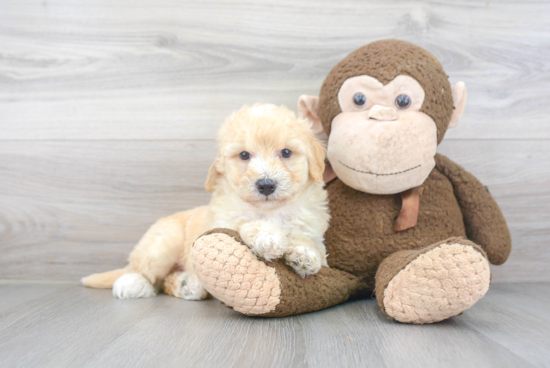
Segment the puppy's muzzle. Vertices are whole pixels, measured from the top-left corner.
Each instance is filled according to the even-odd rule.
[[[261,179],[256,182],[256,186],[257,186],[259,192],[263,195],[268,196],[274,192],[277,186],[277,184],[274,180],[270,179]]]

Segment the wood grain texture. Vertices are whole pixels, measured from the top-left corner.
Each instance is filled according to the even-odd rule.
[[[537,367],[550,365],[550,321],[548,317],[550,286],[546,284],[515,284],[493,285],[486,296],[463,315],[432,325],[404,325],[387,319],[379,309],[375,300],[358,300],[319,312],[285,318],[270,319],[245,317],[213,300],[192,302],[161,295],[155,298],[132,300],[116,300],[108,290],[94,290],[74,285],[15,283],[0,283],[0,366],[80,367],[302,367]]]
[[[7,158],[0,162],[0,214],[0,250],[0,278],[60,279],[75,280],[87,274],[121,267],[134,245],[152,223],[160,217],[208,203],[209,197],[203,186],[208,168],[215,156],[216,147],[213,141],[87,141],[81,142],[63,141],[49,142],[9,141],[0,145],[0,157]],[[478,177],[489,189],[500,205],[509,223],[513,237],[513,250],[509,261],[502,266],[493,268],[494,282],[517,281],[550,281],[548,240],[550,236],[550,214],[545,203],[550,203],[550,146],[544,141],[527,142],[521,141],[444,141],[440,150]]]
[[[487,2],[470,0],[454,1],[325,1],[227,1],[217,0],[197,1],[91,0],[75,2],[66,0],[3,0],[0,4],[0,139],[212,139],[221,121],[231,112],[244,104],[267,102],[295,107],[299,94],[317,94],[327,72],[349,52],[371,41],[386,38],[404,39],[425,47],[439,58],[452,82],[465,81],[469,91],[469,100],[462,127],[450,133],[448,138],[467,138],[550,139],[547,118],[550,114],[550,104],[541,102],[550,92],[550,17],[550,3],[543,1],[522,2],[514,0]]]
[[[495,282],[522,281],[550,281],[550,123],[550,106],[544,99],[550,92],[550,3],[542,0],[485,2],[471,0],[451,1],[323,1],[175,0],[143,1],[0,0],[0,278],[74,280],[86,274],[122,266],[136,241],[157,218],[208,202],[209,196],[203,190],[204,177],[215,155],[214,134],[225,116],[242,105],[262,101],[294,107],[300,94],[317,94],[322,81],[333,65],[355,48],[377,39],[399,38],[424,46],[439,58],[453,83],[463,79],[468,87],[468,105],[460,125],[449,132],[439,150],[478,176],[489,188],[501,206],[512,231],[514,247],[509,262],[493,269]]]
[[[0,228],[0,248],[4,252],[0,258],[0,278],[32,278],[77,279],[95,269],[107,270],[123,264],[134,245],[153,222],[163,216],[208,203],[209,195],[204,188],[206,173],[216,154],[215,143],[211,141],[186,142],[174,141],[127,141],[107,142],[103,141],[83,142],[66,141],[48,142],[23,142],[11,141],[0,144],[0,156],[6,158],[0,162],[0,176],[4,178],[0,185]]]

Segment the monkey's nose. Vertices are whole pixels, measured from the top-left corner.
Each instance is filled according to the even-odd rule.
[[[275,181],[271,179],[261,179],[256,182],[257,187],[259,192],[263,195],[268,196],[274,192],[276,188],[277,185]]]
[[[369,119],[372,119],[382,121],[393,121],[398,119],[396,118],[398,118],[396,109],[392,107],[387,107],[379,105],[374,105],[369,111]]]

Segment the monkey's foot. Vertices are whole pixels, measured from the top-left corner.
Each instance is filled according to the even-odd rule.
[[[469,308],[485,295],[490,285],[491,274],[488,261],[484,252],[481,248],[472,242],[461,238],[452,238],[447,240],[419,250],[406,250],[397,252],[391,255],[382,262],[376,275],[376,296],[380,306],[387,316],[400,322],[420,324],[437,322],[460,314]]]
[[[281,260],[269,262],[255,256],[249,248],[245,245],[237,232],[225,229],[215,229],[203,235],[195,242],[191,255],[195,273],[208,292],[228,306],[241,313],[253,316],[281,317],[323,309],[344,302],[357,289],[359,282],[354,276],[341,271],[323,267],[319,273],[303,278],[296,273]]]

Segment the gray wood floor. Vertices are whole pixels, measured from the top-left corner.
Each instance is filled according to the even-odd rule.
[[[280,319],[248,318],[228,309],[215,300],[188,302],[164,295],[155,298],[125,301],[112,298],[110,290],[92,290],[70,283],[2,281],[0,287],[0,367],[279,367],[550,367],[550,284],[494,284],[484,299],[462,315],[440,323],[420,326],[399,324],[386,319],[374,300],[357,300],[320,312]]]

